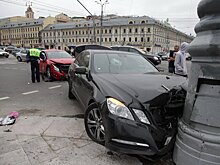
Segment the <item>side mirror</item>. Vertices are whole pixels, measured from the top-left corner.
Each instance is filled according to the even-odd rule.
[[[76,67],[75,69],[75,73],[78,74],[87,74],[87,68],[85,67]]]

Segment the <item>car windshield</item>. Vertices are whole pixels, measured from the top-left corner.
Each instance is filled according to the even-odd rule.
[[[140,55],[135,54],[107,53],[98,53],[94,55],[94,60],[93,64],[95,72],[99,73],[103,73],[122,74],[139,74],[155,72],[159,72],[156,68]]]
[[[64,51],[51,51],[47,52],[47,54],[49,59],[58,58],[71,58],[73,57],[66,52]]]

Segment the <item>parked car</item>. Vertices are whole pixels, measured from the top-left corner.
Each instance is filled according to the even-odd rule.
[[[49,49],[51,50],[46,50],[42,51],[45,55],[45,61],[41,60],[40,61],[40,73],[44,74],[46,75],[48,79],[61,80],[66,79],[68,71],[70,65],[73,61],[74,60],[71,55],[70,55],[66,52],[62,50],[61,50]]]
[[[14,48],[16,49],[12,50],[11,54],[15,56],[17,55],[15,54],[19,52],[23,49],[18,48]]]
[[[138,54],[118,51],[104,50],[85,50],[77,56],[74,62],[70,65],[68,74],[69,94],[70,99],[77,99],[81,104],[85,112],[84,120],[86,132],[92,140],[100,144],[104,145],[112,150],[129,154],[136,154],[152,156],[155,155],[163,155],[172,150],[174,144],[177,131],[177,125],[178,119],[182,114],[185,100],[186,92],[181,84],[186,82],[186,78],[177,75],[172,76],[159,72],[157,68]]]
[[[9,53],[4,51],[5,50],[0,49],[0,56],[8,58],[9,57]]]
[[[169,53],[167,52],[160,52],[156,54],[159,56],[160,56],[161,60],[167,60],[169,57]]]
[[[20,51],[16,53],[16,55],[15,56],[18,61],[19,62],[26,61],[26,56],[29,50],[27,49],[20,49]]]
[[[14,46],[9,46],[5,48],[5,51],[9,53],[12,53],[13,50],[17,48]]]
[[[160,57],[158,55],[150,54],[152,53],[147,53],[142,50],[135,47],[129,46],[112,46],[111,49],[120,51],[124,51],[129,52],[136,53],[141,55],[146,59],[150,61],[155,65],[159,65],[161,62]]]
[[[104,46],[92,44],[86,44],[84,45],[79,45],[74,48],[73,55],[75,57],[80,53],[85,50],[89,49],[104,50],[111,50],[111,48]]]

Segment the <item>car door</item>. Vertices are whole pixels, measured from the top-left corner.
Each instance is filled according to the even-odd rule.
[[[27,50],[22,50],[20,54],[23,62],[24,61],[26,60]]]
[[[79,67],[86,67],[88,71],[90,67],[90,57],[91,57],[89,52],[85,51],[81,53],[77,56],[77,57],[73,65],[73,70],[72,74],[70,73],[72,76],[71,78],[73,83],[72,84],[72,85],[74,92],[77,96],[82,105],[86,108],[88,104],[88,100],[92,97],[93,91],[92,82],[88,80],[88,74],[77,74],[74,72],[74,68]]]

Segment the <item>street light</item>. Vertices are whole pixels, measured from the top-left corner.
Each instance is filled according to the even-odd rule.
[[[100,30],[100,45],[102,45],[102,30],[103,16],[103,7],[104,5],[109,3],[108,0],[105,0],[105,2],[102,2],[102,0],[98,0],[100,1],[95,1],[96,3],[101,5],[101,16],[100,23],[101,21]]]
[[[78,0],[77,0],[84,9],[91,15],[93,22],[93,42],[95,43],[96,42],[95,31],[95,19],[94,21],[95,18],[94,17],[88,9]]]

